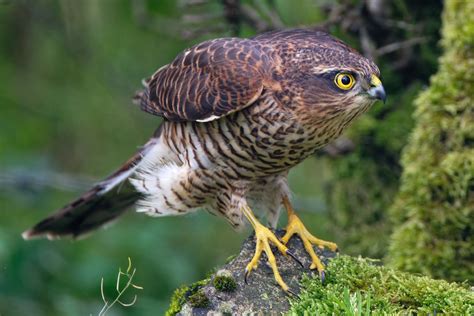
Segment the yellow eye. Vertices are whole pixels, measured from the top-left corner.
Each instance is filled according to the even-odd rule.
[[[337,87],[338,87],[343,90],[347,90],[351,89],[354,85],[355,84],[355,80],[354,76],[348,73],[340,73],[336,75],[334,81]]]

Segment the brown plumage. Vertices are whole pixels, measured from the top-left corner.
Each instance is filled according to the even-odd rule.
[[[256,229],[258,242],[268,240],[258,235],[263,229],[250,212],[249,206],[262,211],[274,228],[283,201],[290,214],[289,234],[303,234],[303,227],[289,210],[287,176],[289,170],[316,150],[339,136],[349,123],[370,107],[376,99],[385,99],[385,93],[379,79],[379,70],[373,63],[342,42],[323,32],[308,30],[289,30],[262,34],[251,39],[223,38],[204,42],[182,52],[169,64],[162,67],[145,82],[145,89],[134,98],[144,111],[164,117],[164,121],[151,140],[125,166],[74,202],[25,233],[24,238],[47,234],[51,238],[63,235],[79,236],[117,217],[128,205],[135,204],[139,210],[155,216],[177,215],[185,214],[200,208],[224,217],[236,228],[243,225],[244,214]],[[314,267],[322,271],[323,267],[313,257]],[[285,285],[275,272],[278,283],[286,290]],[[279,242],[269,238],[270,231],[263,233],[274,243]],[[309,236],[311,243],[322,244]],[[330,242],[322,245],[334,247]],[[249,265],[248,272],[255,267]]]
[[[230,38],[204,42],[179,54],[173,62],[159,69],[147,82],[147,87],[144,93],[138,96],[143,110],[150,113],[162,116],[172,121],[202,121],[237,111],[253,103],[260,95],[264,86],[264,82],[270,76],[271,60],[250,40]]]
[[[340,70],[363,71],[368,77],[372,74],[379,75],[377,67],[366,59],[362,59],[358,53],[340,41],[331,37],[327,33],[308,30],[293,30],[267,33],[251,39],[223,38],[204,42],[182,52],[169,64],[162,67],[150,78],[146,80],[146,90],[135,97],[144,111],[164,117],[171,121],[208,121],[238,111],[254,103],[261,95],[264,89],[280,92],[283,86],[288,89],[298,86],[299,80],[306,81],[303,75],[313,72],[307,67],[312,67],[320,61],[321,71],[327,72],[328,67]]]

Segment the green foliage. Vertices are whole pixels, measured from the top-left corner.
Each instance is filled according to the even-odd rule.
[[[448,1],[446,5],[443,23],[442,44],[445,51],[440,60],[439,72],[432,77],[430,87],[417,98],[415,118],[416,126],[403,153],[402,164],[404,169],[400,191],[391,211],[392,217],[396,226],[392,238],[389,260],[394,267],[413,272],[420,272],[434,277],[460,281],[467,280],[474,281],[474,245],[473,241],[474,205],[474,75],[472,71],[474,64],[474,1]]]
[[[170,306],[166,312],[166,316],[173,316],[180,312],[184,304],[193,297],[193,302],[198,302],[200,297],[198,293],[205,294],[200,291],[202,286],[206,285],[209,281],[209,279],[205,279],[194,283],[188,286],[184,285],[175,290],[171,299]],[[207,299],[204,294],[205,299],[201,296],[201,302],[205,302]],[[196,307],[198,306],[192,305]]]
[[[406,315],[447,313],[453,315],[469,315],[474,313],[474,294],[466,285],[437,280],[398,271],[378,265],[374,260],[344,256],[339,256],[331,260],[327,268],[328,273],[325,284],[322,284],[318,278],[305,277],[303,281],[303,290],[300,295],[300,299],[292,300],[289,315]]]
[[[224,275],[218,275],[214,278],[213,283],[214,287],[219,291],[228,292],[232,292],[236,289],[237,285],[236,282],[232,276]]]

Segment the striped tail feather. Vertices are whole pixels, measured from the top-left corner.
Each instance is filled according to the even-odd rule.
[[[67,236],[75,238],[80,237],[111,222],[116,219],[126,211],[131,206],[140,199],[141,195],[135,189],[128,179],[143,161],[146,155],[150,153],[158,144],[159,128],[152,139],[146,144],[118,170],[102,181],[97,184],[78,198],[38,223],[32,228],[24,232],[22,235],[24,239],[31,239],[37,237],[46,237],[49,239],[55,239]]]

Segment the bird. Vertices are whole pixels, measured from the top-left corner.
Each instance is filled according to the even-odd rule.
[[[76,199],[23,233],[25,239],[44,236],[53,239],[68,236],[77,239],[113,221],[133,206],[139,211],[155,217],[181,215],[201,210],[223,217],[238,231],[250,222],[255,232],[255,252],[245,269],[245,278],[257,267],[262,253],[265,253],[276,282],[287,294],[292,292],[279,273],[272,247],[286,256],[294,256],[286,245],[292,236],[298,235],[312,261],[310,269],[317,269],[322,279],[326,270],[314,250],[314,246],[336,250],[336,243],[319,239],[308,231],[292,206],[288,177],[289,170],[319,149],[338,137],[355,119],[365,112],[379,99],[385,103],[386,95],[377,65],[340,40],[323,31],[312,29],[290,29],[268,32],[249,38],[230,37],[207,40],[179,53],[174,60],[158,69],[152,76],[143,81],[144,89],[135,95],[134,102],[144,111],[163,119],[149,141],[116,171]],[[287,209],[288,221],[284,236],[280,239],[274,233],[282,208]]]

